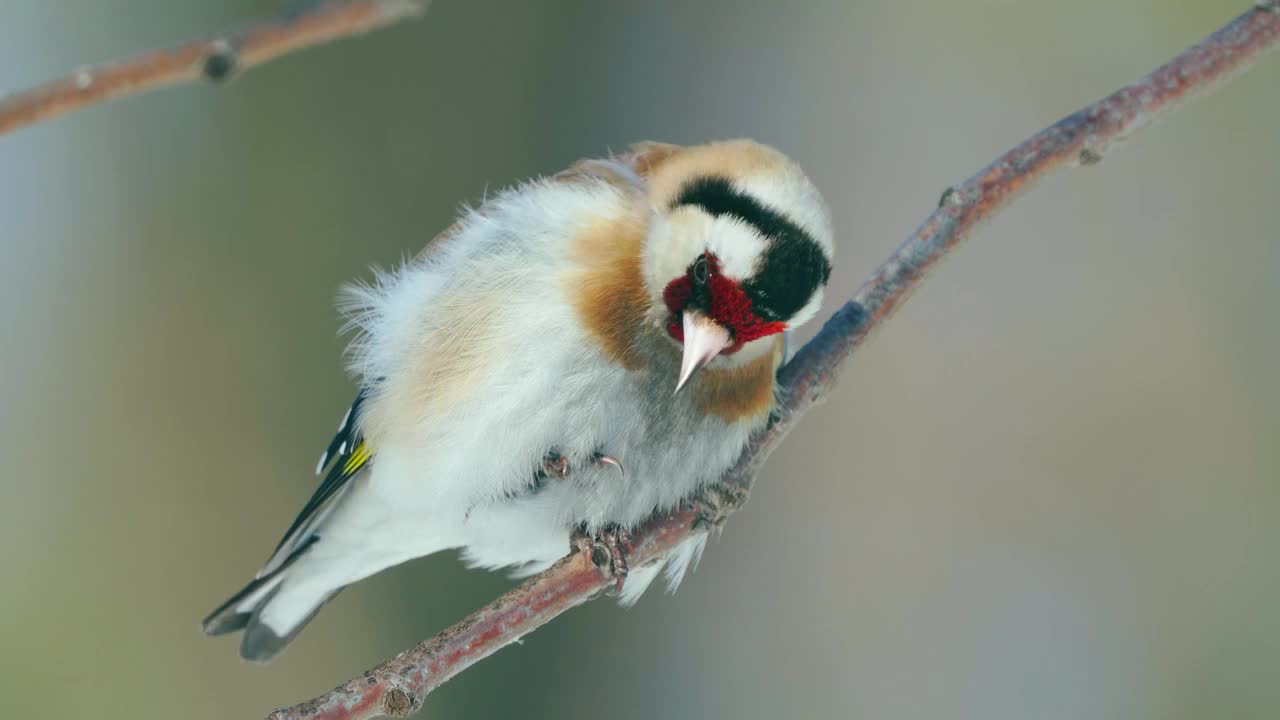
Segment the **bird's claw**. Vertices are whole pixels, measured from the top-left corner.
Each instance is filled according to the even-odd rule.
[[[598,465],[608,465],[617,469],[620,474],[625,475],[625,470],[623,466],[617,458],[597,452],[594,455],[594,462]]]
[[[610,524],[599,530],[593,535],[587,531],[585,525],[577,527],[571,537],[571,550],[585,554],[590,562],[608,576],[616,579],[615,592],[620,592],[629,571],[627,556],[634,550],[633,537],[628,529],[620,525]]]

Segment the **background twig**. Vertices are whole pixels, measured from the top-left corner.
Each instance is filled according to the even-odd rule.
[[[1280,0],[1264,1],[1217,32],[1142,79],[1040,131],[961,184],[945,191],[939,206],[780,373],[783,390],[778,421],[754,440],[719,484],[675,512],[653,520],[635,533],[634,567],[656,560],[692,533],[709,531],[743,504],[761,465],[803,414],[833,387],[839,370],[856,347],[908,297],[936,261],[1048,171],[1064,166],[1098,163],[1110,147],[1183,100],[1212,87],[1253,64],[1280,39]],[[427,694],[471,665],[511,643],[565,611],[595,597],[612,583],[586,557],[575,553],[436,636],[314,700],[272,713],[271,719],[354,720],[382,715],[401,717],[418,710]]]
[[[221,81],[241,71],[304,48],[371,31],[423,13],[430,0],[327,0],[284,15],[169,49],[150,51],[128,59],[80,69],[67,76],[0,99],[0,134],[84,108],[96,103],[175,85],[203,80]]]

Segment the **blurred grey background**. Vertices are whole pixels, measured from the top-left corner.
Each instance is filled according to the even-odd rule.
[[[830,198],[841,240],[829,311],[927,214],[943,190],[1042,126],[1146,72],[1244,9],[1249,3],[1171,0],[808,2],[518,2],[438,0],[424,21],[289,57],[221,87],[191,86],[101,106],[0,138],[0,694],[9,718],[249,718],[314,695],[444,627],[511,584],[441,556],[399,568],[341,594],[275,665],[243,664],[231,640],[203,638],[197,620],[250,576],[313,487],[312,464],[354,392],[342,371],[333,297],[339,283],[413,252],[484,191],[646,138],[682,142],[750,135],[796,156]],[[840,388],[775,455],[751,501],[675,597],[653,592],[629,612],[602,601],[575,611],[466,673],[431,697],[421,717],[692,718],[1275,718],[1280,710],[1280,321],[1280,251],[1275,222],[1280,180],[1280,56],[1205,101],[1183,109],[1093,167],[1055,175],[964,246],[852,363]],[[19,89],[76,67],[205,34],[282,8],[267,0],[54,2],[6,0],[0,13],[0,90]]]

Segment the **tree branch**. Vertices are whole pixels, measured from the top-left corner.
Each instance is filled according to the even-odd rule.
[[[931,267],[946,253],[1050,170],[1065,166],[1096,164],[1114,144],[1190,97],[1219,84],[1258,61],[1280,39],[1280,0],[1263,2],[1151,74],[1039,132],[961,184],[945,191],[938,207],[779,374],[783,390],[777,420],[753,441],[719,483],[672,513],[655,518],[634,533],[633,568],[656,561],[691,534],[709,531],[744,504],[760,466],[805,412],[831,390],[848,356],[911,294]],[[561,613],[599,595],[613,583],[584,553],[574,553],[436,636],[311,701],[272,713],[269,720],[355,720],[384,715],[401,718],[419,709],[427,694],[465,669],[544,624]]]
[[[374,30],[423,14],[430,0],[326,0],[280,16],[169,49],[150,51],[127,59],[81,69],[65,77],[0,98],[0,135],[8,132],[98,103],[152,90],[201,80],[222,81],[238,72],[305,48]]]

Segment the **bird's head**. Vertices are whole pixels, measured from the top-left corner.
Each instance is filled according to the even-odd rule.
[[[750,141],[727,141],[684,150],[657,167],[650,182],[650,200],[653,215],[643,257],[644,279],[651,298],[651,319],[683,350],[677,392],[697,370],[713,363],[728,366],[749,362],[773,350],[777,334],[805,323],[815,315],[830,273],[833,244],[829,215],[820,194],[795,163],[777,151]]]

